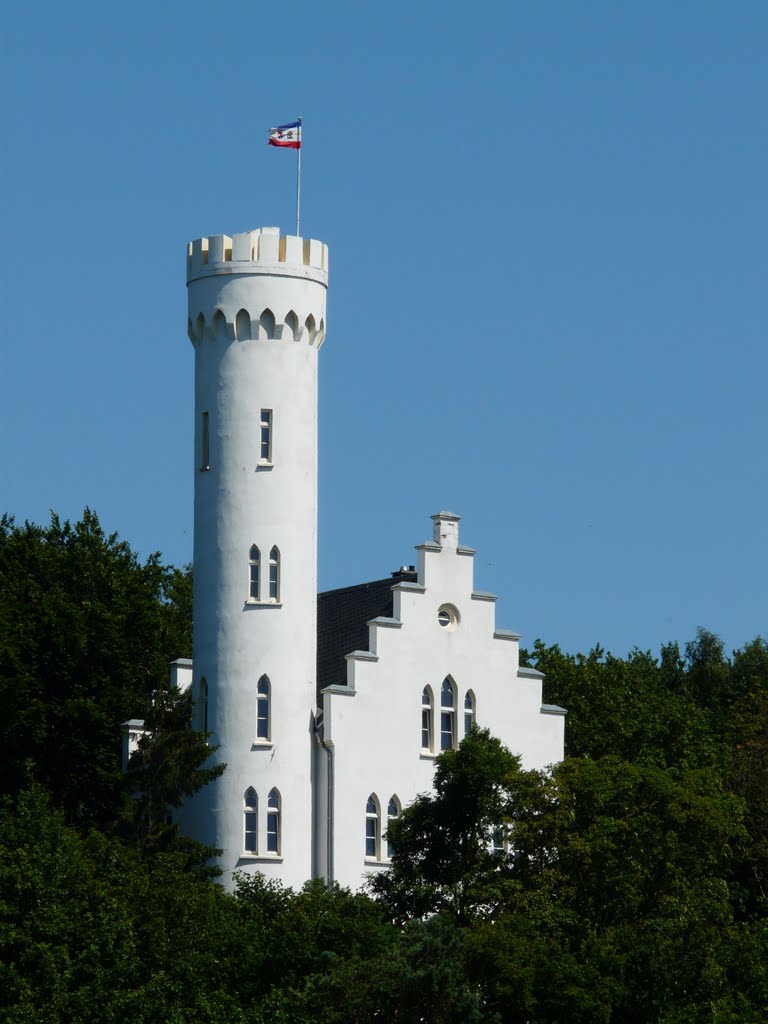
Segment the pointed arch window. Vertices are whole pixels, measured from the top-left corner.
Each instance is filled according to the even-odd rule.
[[[422,693],[421,714],[421,744],[422,750],[431,752],[433,748],[433,705],[432,692],[429,686],[425,686]]]
[[[443,682],[441,690],[440,733],[440,747],[441,751],[449,750],[454,748],[456,735],[455,688],[450,678],[446,677]]]
[[[393,795],[388,803],[387,812],[387,858],[391,860],[394,852],[394,848],[389,836],[389,830],[392,823],[400,814],[400,803],[397,796]]]
[[[200,682],[199,692],[200,710],[200,727],[202,732],[209,733],[209,694],[207,681],[204,676]]]
[[[271,684],[269,679],[265,674],[258,680],[257,693],[257,724],[256,735],[258,740],[269,741],[271,737]]]
[[[280,598],[280,552],[276,546],[271,549],[269,561],[269,600],[272,602],[279,602]]]
[[[261,561],[259,548],[255,545],[250,548],[249,557],[249,598],[254,601],[260,600],[260,575]]]
[[[375,794],[371,794],[368,799],[366,805],[365,830],[365,855],[367,859],[380,859],[380,837],[381,833],[380,824],[380,812],[378,799]]]
[[[258,799],[255,791],[253,787],[249,787],[244,794],[244,850],[249,853],[257,853],[258,815]]]
[[[470,689],[465,696],[464,705],[464,736],[469,735],[475,722],[475,698],[473,693]]]
[[[279,855],[281,851],[281,800],[280,795],[277,789],[273,788],[268,794],[267,807],[267,852],[272,854]]]

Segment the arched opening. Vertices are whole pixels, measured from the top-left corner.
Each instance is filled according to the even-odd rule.
[[[258,818],[258,799],[255,791],[253,787],[249,787],[244,794],[244,850],[249,853],[257,854]]]
[[[280,795],[277,789],[273,788],[268,795],[267,808],[267,852],[277,855],[281,854],[281,800]]]
[[[267,339],[270,340],[274,339],[275,335],[275,330],[276,324],[274,315],[270,309],[266,308],[262,313],[260,317],[260,327]]]
[[[465,694],[464,705],[464,736],[469,735],[475,722],[476,716],[476,704],[475,697],[471,689]]]
[[[284,336],[289,340],[296,341],[298,336],[298,331],[299,323],[298,318],[295,312],[291,309],[286,316],[285,321],[285,329]]]
[[[378,800],[375,794],[371,794],[366,802],[365,825],[365,858],[370,859],[380,860],[380,808]]]
[[[269,741],[271,737],[271,684],[268,676],[262,675],[258,682],[257,689],[257,695],[256,732],[257,740]]]
[[[399,800],[395,794],[390,799],[387,809],[387,833],[386,837],[387,847],[387,858],[391,860],[394,850],[390,837],[389,829],[393,821],[398,818],[401,812],[401,805]]]
[[[423,751],[429,752],[433,752],[433,700],[432,691],[429,686],[425,686],[422,692],[421,713],[421,747]]]
[[[456,746],[456,688],[450,677],[445,677],[441,688],[440,711],[440,751],[451,750]]]
[[[249,554],[249,599],[255,601],[259,601],[260,597],[260,553],[259,549],[256,545],[252,545]]]
[[[238,341],[252,340],[252,327],[250,315],[245,309],[241,309],[237,314],[235,324],[235,334]]]
[[[280,559],[280,552],[276,546],[270,550],[269,567],[269,601],[279,603],[280,599],[280,572],[281,568]]]

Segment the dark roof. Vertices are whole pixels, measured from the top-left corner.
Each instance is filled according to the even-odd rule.
[[[317,641],[317,681],[318,703],[320,691],[326,686],[333,684],[346,684],[346,667],[345,656],[355,650],[368,650],[369,633],[367,623],[378,616],[391,617],[393,612],[393,597],[392,588],[396,583],[404,581],[416,582],[416,572],[401,570],[384,579],[329,591],[318,594],[317,619],[318,632]]]

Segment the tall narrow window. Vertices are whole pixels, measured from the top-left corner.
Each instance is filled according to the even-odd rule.
[[[280,796],[278,790],[273,788],[269,793],[267,807],[267,853],[280,854],[280,849],[281,831],[280,826],[281,804]]]
[[[505,846],[504,832],[503,828],[499,827],[494,830],[492,837],[492,851],[495,853],[503,853]]]
[[[432,723],[433,719],[432,696],[430,688],[428,686],[423,689],[421,709],[421,748],[426,751],[431,751],[433,746],[432,737]]]
[[[206,734],[209,730],[208,698],[209,699],[207,680],[203,677],[200,682],[199,696],[200,698],[200,716],[201,730]]]
[[[280,554],[277,547],[273,547],[270,552],[269,567],[269,600],[275,602],[279,602],[280,596]]]
[[[244,797],[244,848],[246,852],[257,853],[258,806],[257,796],[255,790],[250,786],[246,791]]]
[[[257,602],[260,598],[260,552],[258,546],[254,545],[250,548],[249,559],[249,598]]]
[[[201,470],[207,470],[210,466],[210,447],[209,424],[209,412],[203,411],[201,418],[201,435],[200,466]]]
[[[440,746],[442,751],[453,749],[455,745],[455,692],[454,687],[450,679],[446,677],[441,687]]]
[[[271,463],[272,459],[272,425],[273,417],[272,410],[268,409],[262,409],[260,420],[260,461],[263,463]]]
[[[475,699],[472,691],[468,691],[465,697],[464,706],[464,735],[468,736],[475,722]]]
[[[393,795],[390,800],[388,805],[387,812],[387,858],[391,859],[394,852],[394,848],[390,838],[389,832],[393,821],[400,815],[400,806],[397,797]]]
[[[263,675],[258,682],[257,693],[257,739],[264,740],[270,740],[270,715],[271,687],[270,682],[267,676]]]
[[[368,799],[366,805],[365,846],[365,857],[371,859],[379,859],[379,841],[380,833],[379,810],[378,801],[375,794],[371,794]]]

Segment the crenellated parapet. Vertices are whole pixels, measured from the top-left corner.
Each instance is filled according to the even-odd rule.
[[[189,296],[188,336],[195,346],[205,341],[240,342],[251,340],[301,342],[320,348],[325,335],[325,294],[328,278],[328,247],[321,241],[293,236],[281,236],[278,228],[267,227],[231,236],[219,235],[195,239],[187,247],[187,280]]]
[[[328,246],[318,240],[291,236],[281,236],[277,227],[266,227],[230,236],[216,235],[196,239],[189,243],[187,257],[187,283],[200,278],[223,274],[276,274],[313,280],[327,285],[328,267]]]

